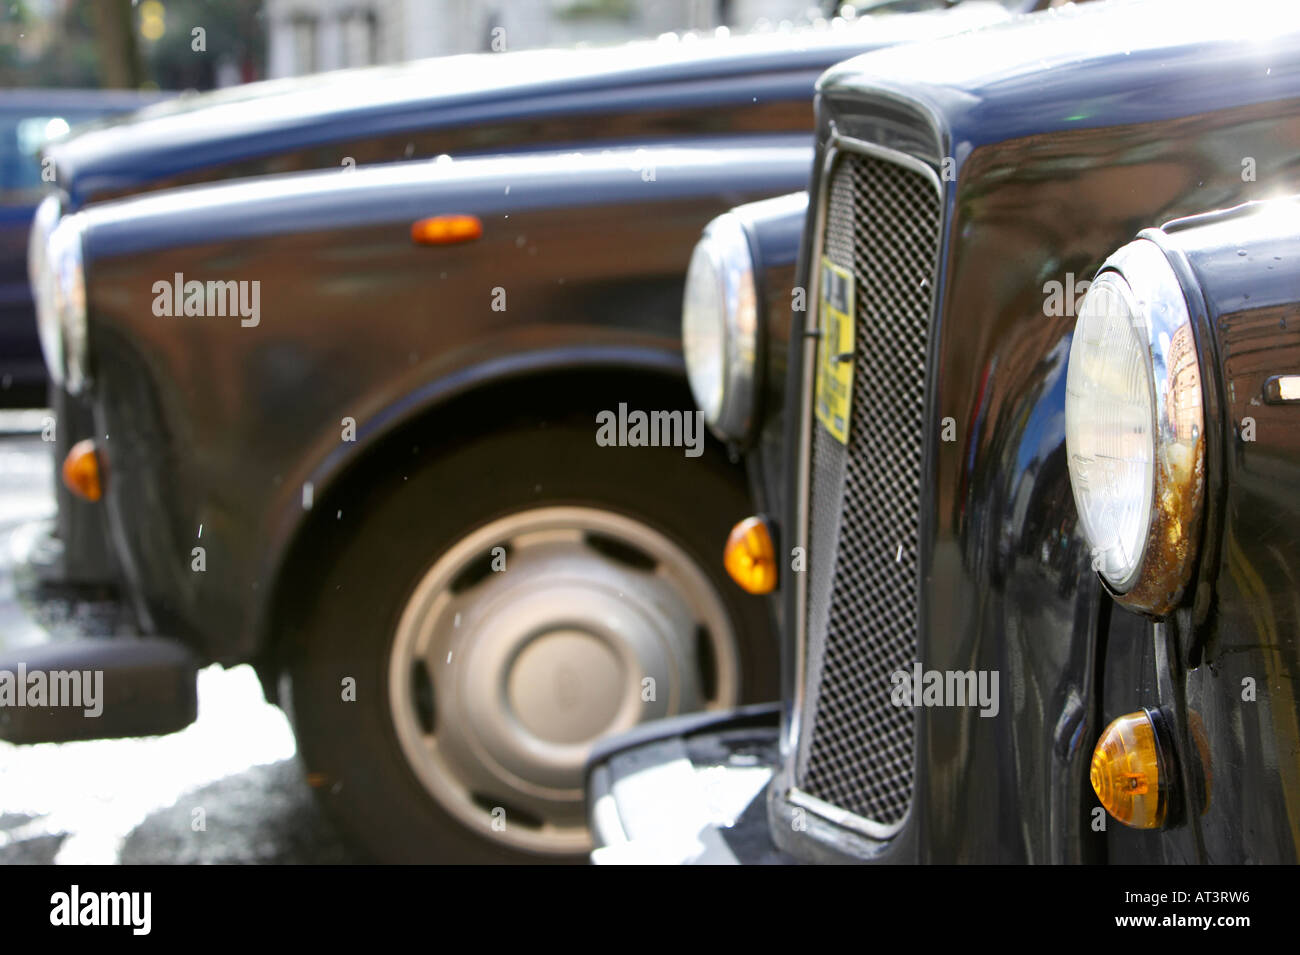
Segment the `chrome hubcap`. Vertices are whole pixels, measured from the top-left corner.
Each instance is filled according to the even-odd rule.
[[[515,848],[544,853],[575,853],[589,849],[580,775],[589,747],[598,738],[648,720],[700,709],[733,706],[739,698],[739,662],[729,619],[709,580],[678,545],[641,522],[616,513],[585,507],[542,507],[510,515],[474,531],[443,554],[419,582],[399,620],[390,659],[389,692],[393,720],[403,752],[420,781],[441,806],[463,822]]]

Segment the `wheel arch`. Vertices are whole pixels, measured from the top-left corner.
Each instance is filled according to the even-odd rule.
[[[322,539],[340,500],[350,499],[350,492],[371,482],[395,466],[417,430],[426,435],[431,424],[458,438],[478,431],[463,420],[492,421],[503,428],[527,412],[561,412],[576,410],[583,400],[607,385],[617,385],[619,402],[671,402],[682,408],[692,406],[681,354],[655,347],[598,345],[587,347],[571,347],[492,360],[445,377],[356,423],[356,442],[343,442],[310,473],[315,499],[312,508],[288,508],[272,536],[263,579],[273,582],[255,616],[253,662],[268,698],[275,702],[294,612],[323,546],[333,546]],[[711,434],[706,438],[712,454],[726,454]]]

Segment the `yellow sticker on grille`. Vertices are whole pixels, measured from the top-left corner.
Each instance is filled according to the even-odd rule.
[[[820,280],[820,336],[816,378],[815,409],[817,418],[838,441],[847,446],[855,350],[855,323],[854,276],[823,257]]]

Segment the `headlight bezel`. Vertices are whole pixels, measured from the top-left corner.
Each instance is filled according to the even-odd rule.
[[[53,276],[52,290],[54,314],[58,323],[62,363],[62,385],[70,394],[79,395],[89,382],[87,362],[88,346],[88,325],[83,238],[84,215],[78,213],[61,219],[51,232],[47,245],[47,267]]]
[[[38,205],[30,227],[28,247],[28,276],[33,298],[39,342],[48,373],[55,385],[63,386],[64,378],[62,329],[54,300],[55,294],[54,285],[56,277],[49,260],[49,240],[61,217],[62,204],[58,194],[50,193]]]
[[[747,228],[740,216],[727,212],[710,222],[693,250],[684,285],[682,315],[682,346],[691,392],[710,429],[723,440],[743,444],[750,436],[755,422],[758,385],[760,304],[757,283],[757,268]]]
[[[1124,285],[1140,317],[1139,340],[1144,343],[1151,418],[1152,455],[1149,493],[1149,515],[1141,553],[1126,580],[1115,580],[1099,572],[1101,581],[1119,604],[1157,618],[1167,615],[1182,602],[1195,568],[1206,498],[1205,394],[1199,344],[1186,290],[1163,249],[1149,238],[1139,237],[1111,255],[1098,272],[1093,284],[1109,274]],[[1085,537],[1089,525],[1075,459],[1067,436],[1067,466]],[[1067,420],[1087,410],[1070,404],[1080,400],[1072,380],[1081,330],[1076,326],[1067,380]],[[1089,547],[1096,548],[1098,542],[1088,539]]]
[[[88,324],[83,239],[84,213],[63,214],[62,199],[56,192],[42,199],[33,218],[28,245],[28,269],[42,354],[51,379],[55,385],[74,395],[80,394],[88,385]]]

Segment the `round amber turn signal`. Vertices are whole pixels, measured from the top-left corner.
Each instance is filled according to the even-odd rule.
[[[1119,717],[1108,726],[1097,743],[1091,763],[1090,780],[1101,804],[1111,816],[1128,826],[1140,829],[1155,829],[1164,826],[1168,810],[1168,782],[1163,768],[1157,729],[1149,712],[1141,711]]]
[[[749,517],[736,524],[730,532],[724,551],[724,565],[731,578],[743,589],[752,594],[764,594],[772,592],[776,586],[778,576],[774,545],[770,531],[765,521],[757,517]]]
[[[90,502],[100,501],[102,494],[101,478],[97,451],[93,440],[86,439],[76,443],[69,451],[62,465],[62,480],[70,492]]]

